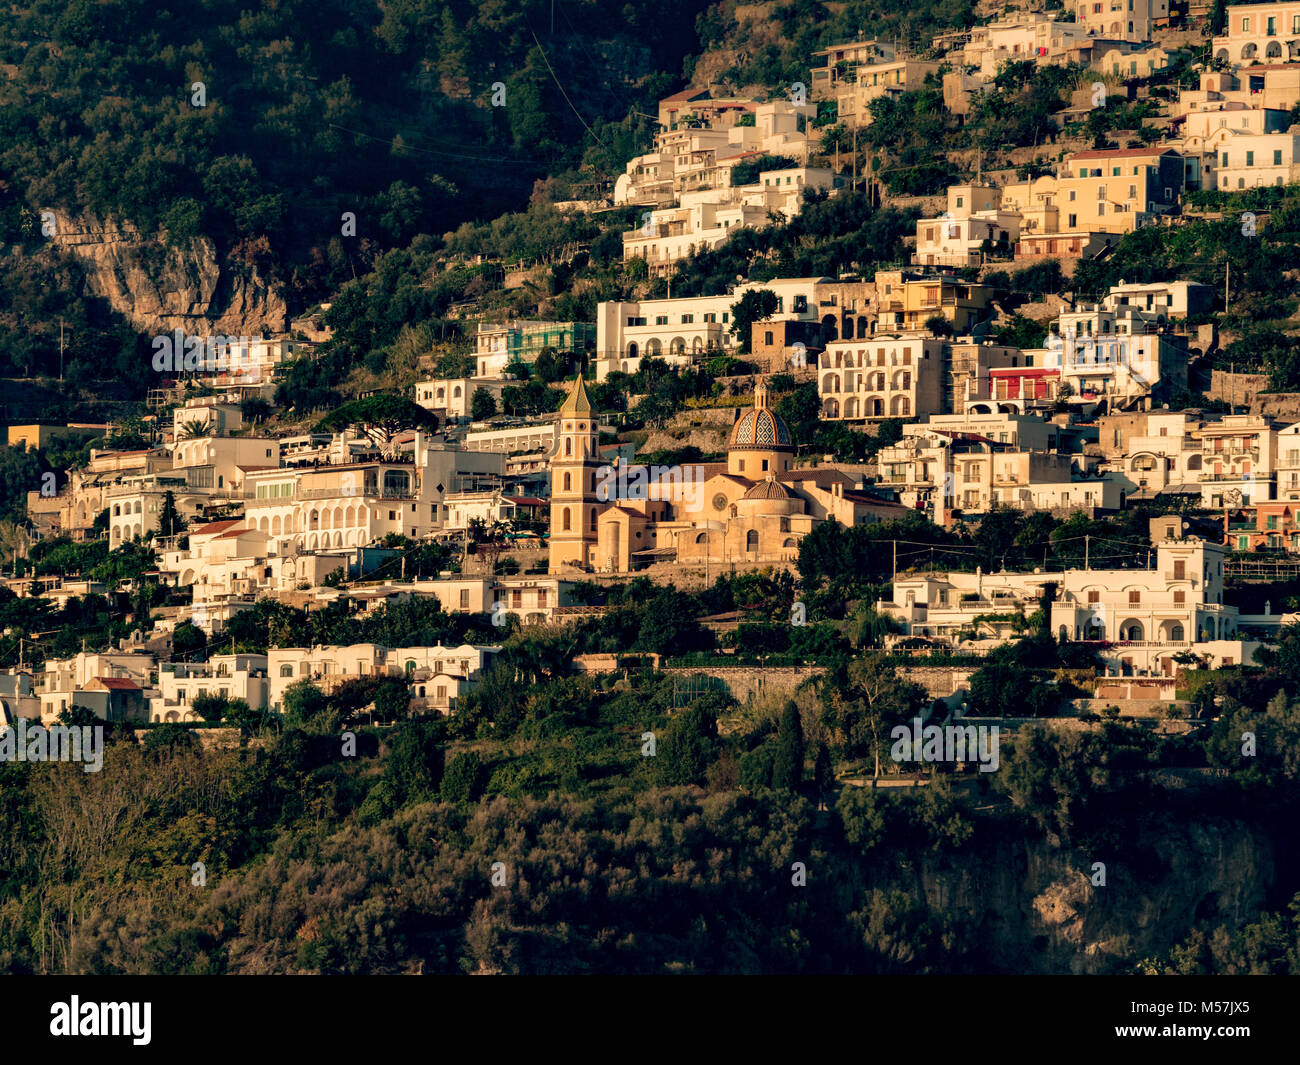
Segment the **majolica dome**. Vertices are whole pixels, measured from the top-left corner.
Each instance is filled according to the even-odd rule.
[[[784,420],[766,407],[767,392],[765,383],[760,380],[755,393],[755,406],[735,422],[728,443],[728,449],[747,448],[770,450],[793,450],[790,434]]]

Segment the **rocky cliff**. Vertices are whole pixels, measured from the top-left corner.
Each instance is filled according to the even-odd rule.
[[[86,216],[72,217],[59,214],[53,241],[81,262],[90,294],[102,298],[145,335],[181,329],[191,335],[251,336],[286,329],[288,311],[283,297],[254,270],[223,261],[211,240],[200,235],[184,247],[169,247],[156,237],[146,237],[129,224]]]
[[[870,875],[871,886],[903,890],[935,913],[944,915],[968,941],[957,946],[980,960],[979,969],[1013,973],[1100,973],[1129,971],[1140,959],[1163,954],[1186,938],[1198,921],[1233,928],[1258,918],[1275,878],[1274,844],[1267,836],[1236,820],[1210,818],[1148,829],[1131,838],[1119,833],[1109,846],[1084,851],[1062,848],[1052,835],[1040,843],[1005,840],[968,861],[933,855]],[[1094,863],[1105,864],[1105,885],[1094,885]]]

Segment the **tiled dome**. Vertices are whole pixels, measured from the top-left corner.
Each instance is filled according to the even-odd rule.
[[[759,407],[749,410],[734,424],[728,443],[728,448],[792,449],[790,433],[784,421],[777,415],[764,407]]]
[[[748,500],[752,499],[763,500],[782,500],[792,498],[792,494],[788,488],[780,482],[769,476],[768,478],[753,485],[745,492],[743,498]]]

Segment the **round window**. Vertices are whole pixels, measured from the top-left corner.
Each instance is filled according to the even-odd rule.
[[[719,511],[723,511],[728,503],[725,495],[720,493],[714,496],[712,503],[715,510]]]

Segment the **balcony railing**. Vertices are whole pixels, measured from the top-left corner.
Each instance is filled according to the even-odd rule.
[[[347,492],[342,487],[335,489],[322,489],[296,490],[288,494],[274,497],[258,496],[248,491],[223,493],[230,498],[249,501],[270,506],[286,503],[296,499],[302,500],[319,499],[333,499],[363,501],[368,500],[416,500],[420,497],[417,491],[399,491],[391,489],[379,490],[373,488],[359,487]]]

